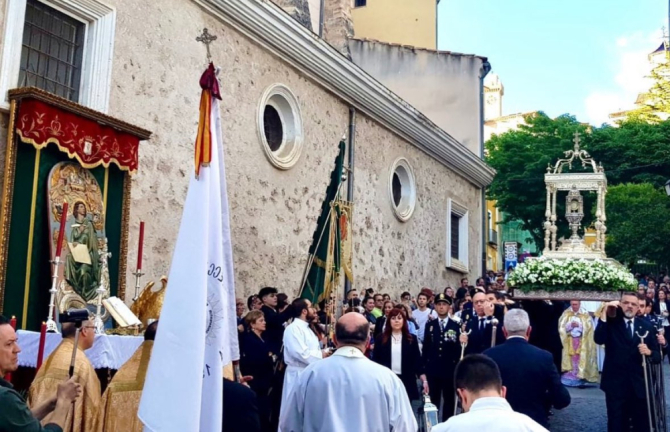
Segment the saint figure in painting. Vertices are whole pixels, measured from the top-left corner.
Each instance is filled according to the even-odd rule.
[[[100,272],[98,242],[96,231],[92,222],[87,216],[87,211],[85,203],[77,200],[73,208],[73,220],[68,241],[69,253],[66,260],[65,275],[67,281],[77,293],[87,302],[95,298],[100,279]]]

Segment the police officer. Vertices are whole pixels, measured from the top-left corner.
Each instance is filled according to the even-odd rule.
[[[455,366],[460,357],[461,347],[459,339],[461,331],[460,320],[451,314],[452,299],[441,292],[435,299],[435,309],[439,318],[431,320],[426,324],[422,354],[429,386],[431,402],[439,408],[442,398],[444,398],[442,421],[446,420],[453,415],[454,399],[455,395],[453,382]]]

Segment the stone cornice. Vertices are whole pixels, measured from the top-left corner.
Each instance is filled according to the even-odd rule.
[[[381,124],[443,164],[457,172],[470,182],[479,187],[487,186],[493,179],[495,171],[450,135],[437,126],[417,110],[381,84],[319,37],[303,27],[282,10],[270,2],[262,0],[192,0],[222,21],[292,66],[327,90]]]

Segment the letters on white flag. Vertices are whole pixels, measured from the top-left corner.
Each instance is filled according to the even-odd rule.
[[[223,366],[239,358],[235,305],[233,262],[223,155],[222,134],[218,99],[212,98],[211,122],[212,126],[212,158],[210,166],[201,168],[199,180],[193,177],[190,182],[168,280],[168,285],[138,414],[147,432],[186,431],[220,432],[222,428],[222,416]]]

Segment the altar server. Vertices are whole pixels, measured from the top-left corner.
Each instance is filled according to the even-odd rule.
[[[344,315],[337,321],[335,340],[338,349],[330,358],[310,365],[300,375],[288,403],[280,424],[282,432],[344,431],[369,432],[373,431],[416,432],[418,427],[406,391],[402,382],[393,371],[366,358],[364,353],[369,337],[369,324],[363,315],[352,312]]]
[[[87,320],[82,323],[78,344],[73,379],[82,386],[82,396],[74,403],[74,408],[69,411],[63,430],[65,432],[88,432],[93,430],[101,399],[101,392],[100,383],[93,367],[83,352],[93,346],[95,334],[95,328],[93,322]],[[28,400],[30,407],[37,407],[57,394],[58,385],[67,379],[74,346],[74,341],[76,329],[74,323],[63,323],[62,328],[63,340],[52,354],[47,358],[37,374],[29,390]],[[43,418],[43,423],[49,423],[51,419],[51,414]]]
[[[298,378],[298,375],[311,363],[321,360],[327,351],[321,350],[318,338],[308,324],[316,318],[316,313],[309,300],[300,298],[293,301],[290,307],[293,311],[295,319],[285,330],[283,339],[284,351],[284,360],[286,364],[286,369],[282,394],[282,402],[280,412],[285,411],[287,400]]]
[[[147,370],[153,347],[158,322],[156,321],[148,326],[144,334],[144,341],[129,360],[118,370],[102,397],[102,402],[98,413],[95,431],[100,432],[113,432],[117,431],[138,432],[143,431],[143,425],[137,415]]]

